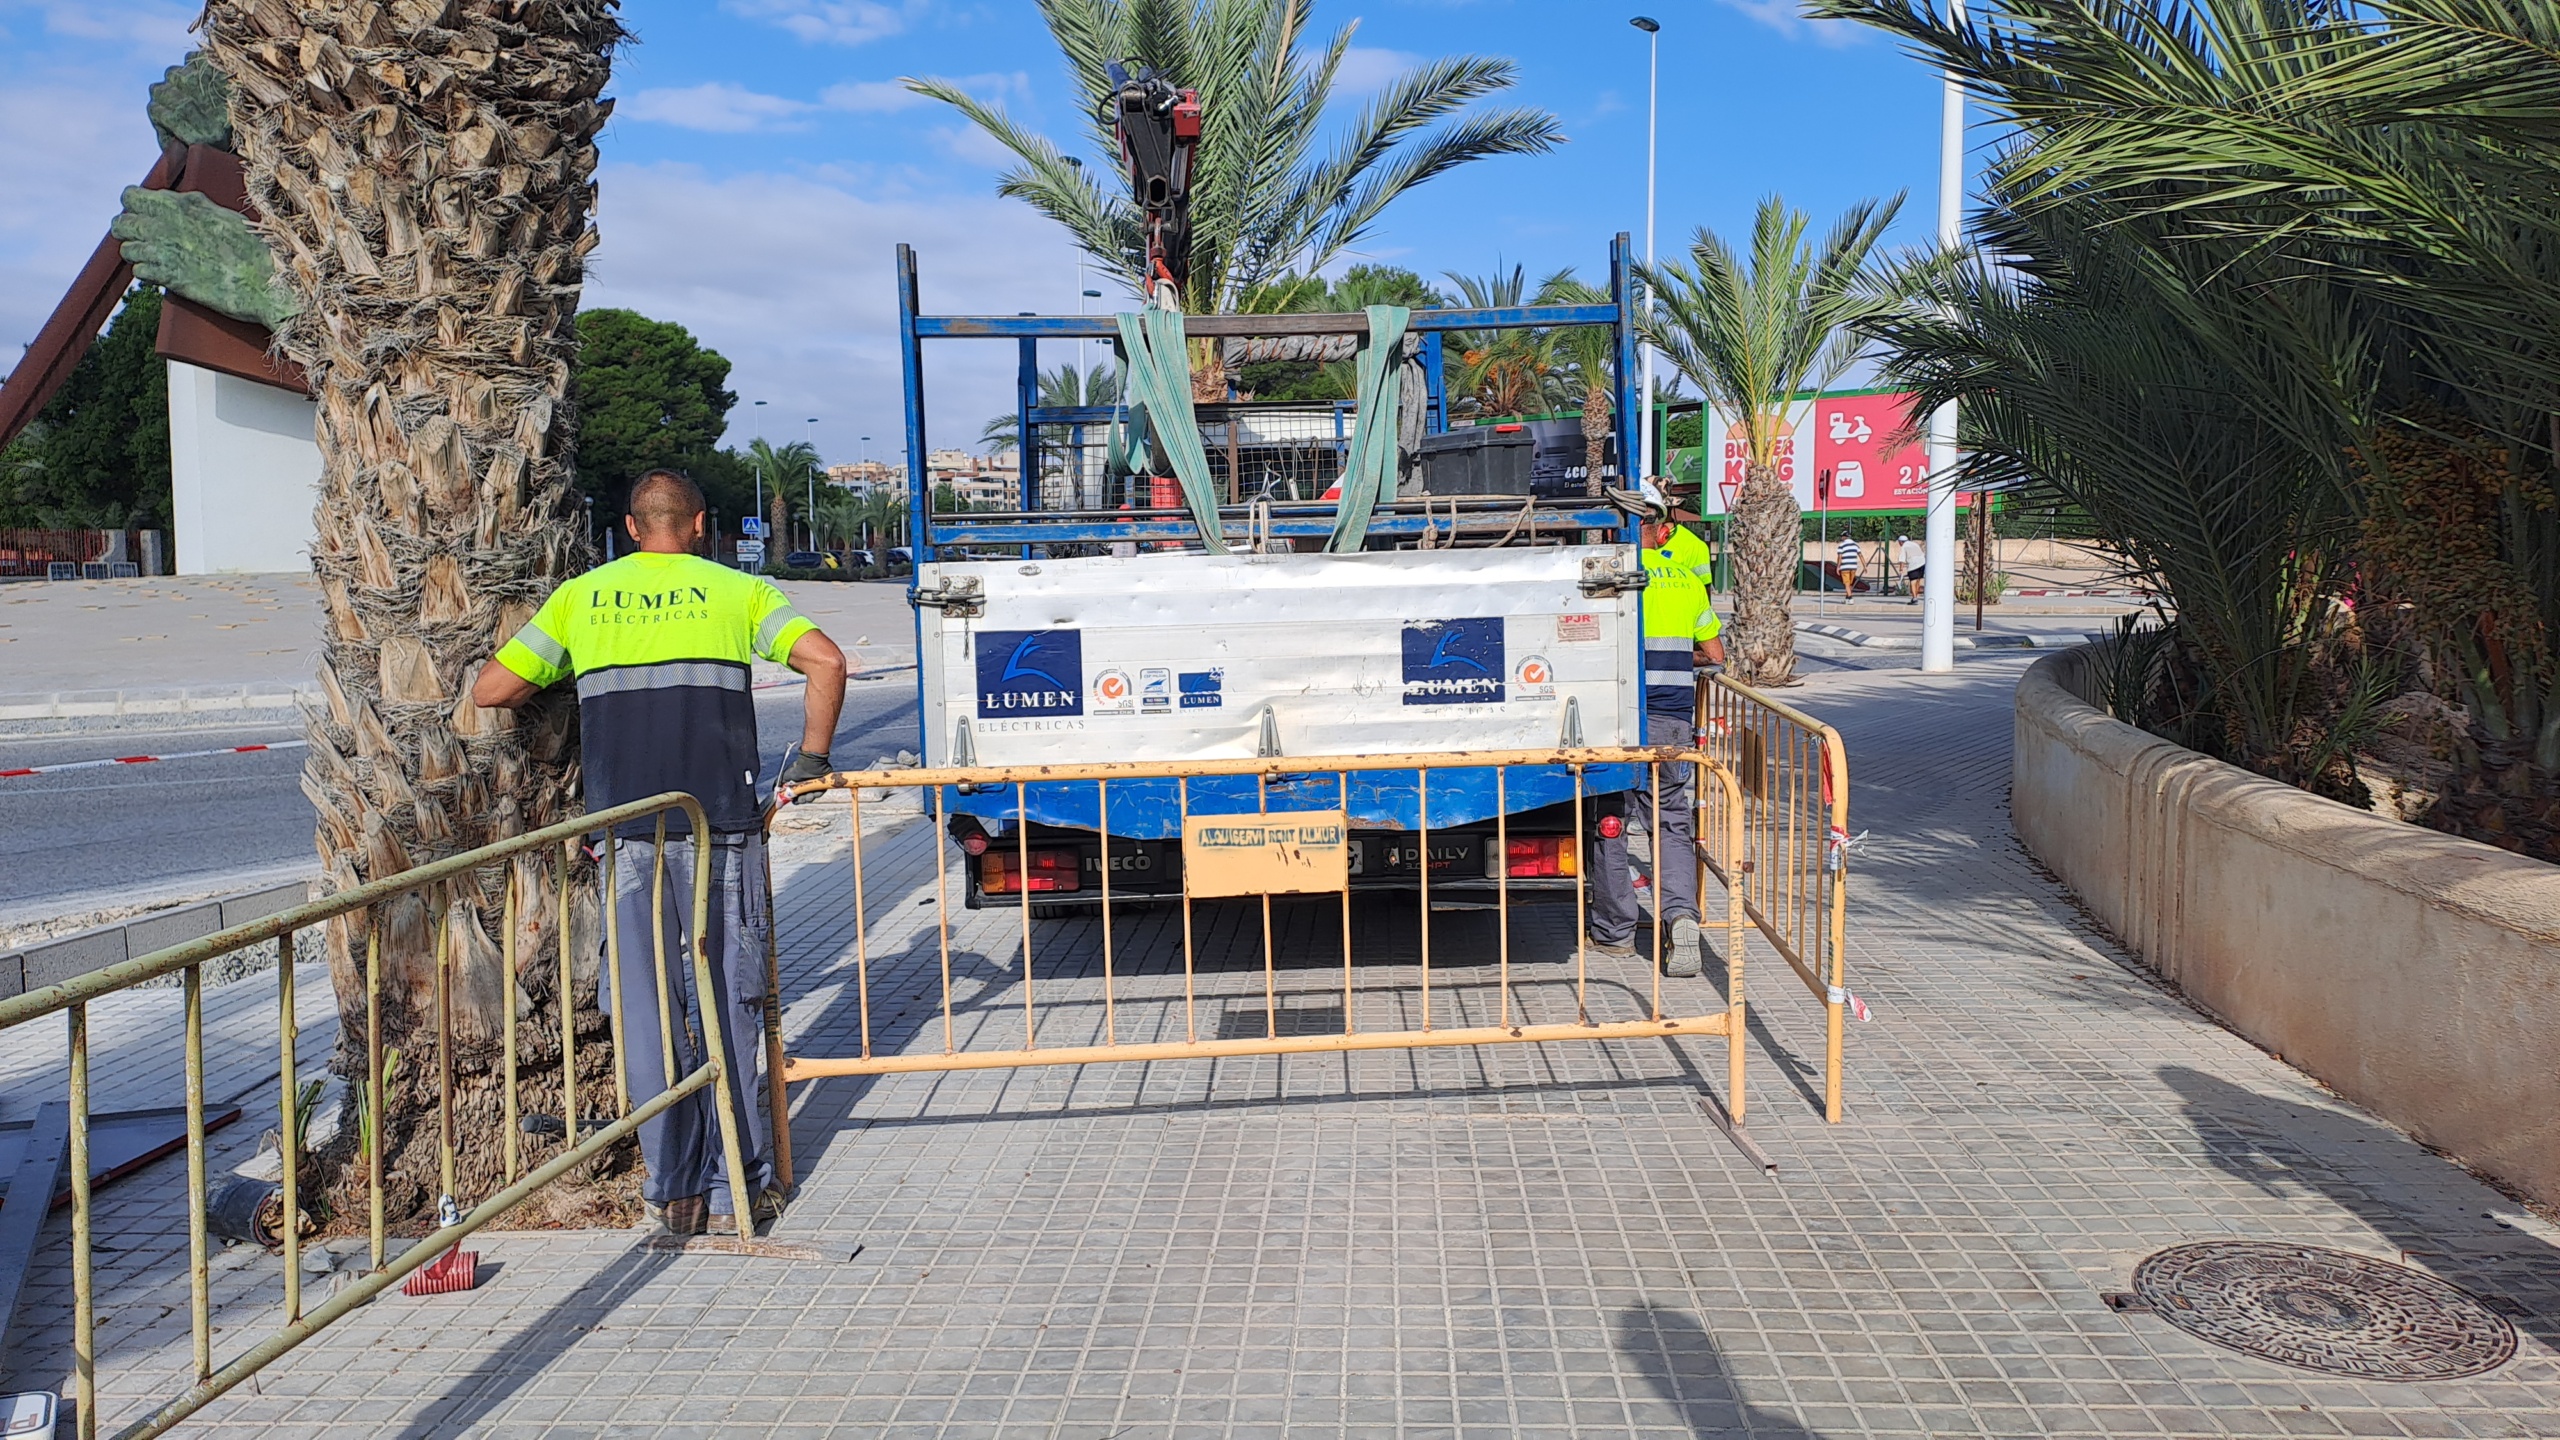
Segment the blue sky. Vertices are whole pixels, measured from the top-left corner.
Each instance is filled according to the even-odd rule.
[[[899,401],[890,264],[896,242],[918,245],[927,308],[946,311],[1073,310],[1079,287],[1075,256],[1048,221],[992,192],[1004,157],[952,112],[900,90],[901,75],[949,76],[1061,140],[1079,133],[1072,95],[1034,5],[1019,0],[625,0],[625,20],[639,38],[615,69],[616,114],[603,139],[600,228],[586,300],[681,322],[736,363],[732,438],[814,436],[831,461],[895,447]],[[1645,0],[1625,5],[1487,0],[1319,0],[1317,31],[1359,22],[1340,106],[1350,104],[1415,60],[1465,50],[1513,58],[1521,77],[1510,101],[1553,110],[1571,141],[1546,157],[1487,161],[1436,180],[1398,202],[1361,250],[1432,276],[1525,264],[1533,277],[1568,263],[1597,278],[1614,230],[1642,231],[1646,37],[1626,20],[1646,12],[1663,22],[1658,246],[1668,256],[1701,224],[1739,234],[1760,197],[1776,191],[1823,222],[1860,198],[1910,191],[1897,239],[1925,241],[1935,217],[1938,79],[1877,33],[1801,18],[1792,0]],[[29,340],[153,156],[143,92],[187,47],[194,6],[155,0],[0,0],[0,344]],[[968,445],[987,416],[1009,407],[1010,346],[945,341],[927,351],[935,443]]]

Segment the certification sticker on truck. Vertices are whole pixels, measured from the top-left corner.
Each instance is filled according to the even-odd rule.
[[[1599,617],[1595,613],[1559,614],[1555,621],[1556,639],[1561,643],[1598,642],[1604,637]]]

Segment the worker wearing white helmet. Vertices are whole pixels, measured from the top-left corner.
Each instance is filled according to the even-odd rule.
[[[1671,502],[1651,480],[1635,492],[1615,491],[1615,500],[1639,516],[1647,587],[1643,593],[1646,736],[1648,745],[1688,747],[1695,742],[1695,678],[1700,666],[1724,664],[1721,624],[1711,605],[1710,551],[1698,537],[1674,523]],[[1669,927],[1662,949],[1665,974],[1694,977],[1703,967],[1696,854],[1691,835],[1692,796],[1689,766],[1662,766],[1659,844],[1653,867],[1659,898],[1658,913]],[[1651,777],[1636,786],[1620,833],[1599,839],[1589,938],[1596,947],[1611,954],[1631,954],[1639,914],[1627,848],[1626,829],[1639,828],[1650,838],[1656,834]]]

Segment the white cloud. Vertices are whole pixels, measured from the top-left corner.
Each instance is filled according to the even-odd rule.
[[[14,366],[24,344],[32,340],[117,214],[121,189],[143,180],[158,154],[139,90],[101,80],[94,83],[0,85],[0,193],[11,201],[0,209],[0,372]]]
[[[1804,13],[1799,0],[1720,0],[1723,4],[1775,30],[1791,39],[1806,39],[1828,48],[1843,48],[1861,43],[1868,36],[1856,25],[1847,21],[1812,18]]]
[[[830,108],[859,113],[888,113],[930,103],[928,99],[909,90],[900,81],[848,81],[830,87],[821,95],[821,102]]]
[[[1336,72],[1334,85],[1335,93],[1345,97],[1359,97],[1382,90],[1407,71],[1425,63],[1422,57],[1413,53],[1383,48],[1352,46],[1346,50]]]
[[[717,133],[735,133],[803,127],[805,114],[817,107],[806,102],[756,92],[728,82],[711,82],[688,87],[647,89],[618,102],[616,116]]]
[[[200,12],[198,5],[170,3],[166,0],[82,0],[78,3],[48,3],[42,7],[46,28],[50,33],[74,39],[115,42],[167,58],[165,63],[176,64],[195,43],[187,31]]]
[[[768,21],[806,42],[857,45],[902,33],[924,7],[920,0],[907,0],[898,4],[881,3],[877,0],[727,0],[725,8],[750,18]]]
[[[772,436],[798,438],[800,417],[821,416],[816,434],[822,453],[851,459],[863,434],[874,457],[903,445],[901,368],[897,350],[894,246],[903,241],[917,248],[924,305],[933,313],[1074,312],[1076,259],[1059,229],[1021,204],[980,195],[922,194],[900,188],[901,175],[867,171],[715,176],[684,164],[620,165],[608,161],[600,176],[601,238],[584,304],[627,307],[684,326],[736,364],[728,386],[741,395],[728,444],[755,434],[751,401],[764,398]],[[986,417],[1010,409],[1016,354],[1011,342],[953,340],[925,346],[933,442],[973,448]],[[1044,365],[1072,358],[1071,344],[1044,346]]]
[[[939,127],[932,131],[931,138],[936,148],[953,159],[987,169],[996,169],[1016,164],[1020,158],[1011,150],[974,124]]]
[[[683,87],[647,89],[618,103],[616,116],[716,133],[738,133],[806,129],[815,113],[829,111],[863,114],[889,114],[936,103],[894,81],[846,81],[829,87],[813,102],[758,92],[724,80]],[[1028,77],[1019,73],[969,76],[954,82],[973,95],[994,99],[1029,93]]]

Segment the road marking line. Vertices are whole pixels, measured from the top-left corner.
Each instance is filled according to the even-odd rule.
[[[303,748],[307,748],[308,741],[294,740],[160,755],[141,755],[0,770],[0,778],[12,778],[111,766],[148,764],[179,760]]]

